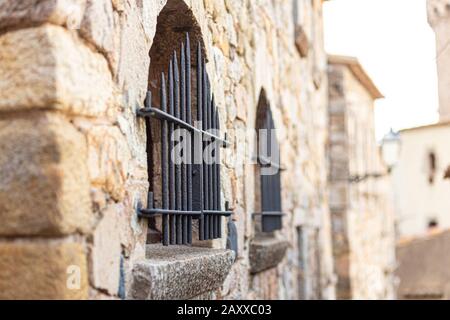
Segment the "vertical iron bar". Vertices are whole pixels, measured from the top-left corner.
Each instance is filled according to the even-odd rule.
[[[217,157],[216,157],[218,162],[216,165],[216,176],[217,176],[216,180],[216,184],[217,206],[217,210],[221,210],[221,190],[220,169],[220,146],[218,146],[216,151],[217,153]],[[222,231],[221,233],[222,225],[221,227],[222,222],[222,216],[219,215],[217,218],[218,222],[217,223],[217,238],[221,238]],[[219,118],[217,108],[216,110],[215,120],[216,124],[217,134],[219,134],[220,130]]]
[[[203,106],[203,70],[201,46],[200,42],[198,42],[197,57],[197,121],[203,121],[203,116],[202,112]],[[201,209],[202,213],[199,219],[199,240],[205,240],[204,224],[205,226],[205,217],[203,213],[204,207],[204,202],[203,197],[204,199],[203,178],[203,161],[201,161],[198,167],[199,169],[198,171],[200,183],[199,182],[200,190],[200,201]],[[199,138],[202,138],[201,134]],[[202,144],[202,141],[199,142]]]
[[[176,206],[175,191],[175,169],[174,164],[172,160],[172,156],[174,144],[172,138],[174,130],[174,124],[169,122],[169,157],[168,161],[169,165],[169,187],[170,205],[170,209],[174,210]],[[173,66],[172,59],[169,63],[169,112],[172,116],[174,113],[174,105],[173,72]],[[173,214],[169,214],[170,234],[170,244],[175,244],[176,241],[175,236],[175,218]]]
[[[167,147],[168,139],[168,124],[166,120],[163,120],[161,126],[161,173],[162,179],[162,205],[163,209],[169,209],[168,179],[168,170],[167,166],[168,158],[168,151]],[[166,83],[164,73],[161,73],[161,86],[160,90],[161,108],[162,111],[167,112],[167,104],[166,87]],[[168,215],[163,215],[162,218],[163,245],[166,246],[169,244],[169,219]]]
[[[281,204],[281,180],[280,182],[281,177],[280,170],[281,162],[280,145],[278,144],[278,140],[276,139],[275,130],[273,133],[275,143],[274,150],[272,150],[272,153],[276,155],[277,163],[277,172],[274,176],[275,187],[274,191],[275,195],[275,211],[281,212],[282,211]],[[275,216],[275,225],[277,229],[281,229],[282,225],[282,218],[281,216],[277,216],[276,218]],[[273,117],[271,115],[271,127],[274,131],[275,127]]]
[[[179,71],[176,51],[174,51],[173,58],[174,84],[175,108],[175,112],[174,116],[180,120],[180,86]],[[175,167],[176,196],[176,210],[182,210],[182,198],[181,165],[177,164]],[[182,244],[182,215],[176,215],[176,244]],[[180,127],[176,125],[176,129],[180,130]]]
[[[273,160],[272,159],[271,136],[272,134],[270,121],[271,115],[270,109],[268,107],[267,109],[266,123],[267,133],[267,155],[269,160]],[[274,196],[272,191],[274,186],[273,185],[273,176],[271,175],[267,175],[268,182],[268,188],[267,192],[269,196],[269,211],[274,211],[274,205],[273,207],[274,201]]]
[[[203,117],[202,119],[203,129],[205,132],[208,128],[208,119],[209,95],[208,80],[206,69],[206,64],[204,59],[202,63],[203,71]],[[203,173],[204,181],[203,179],[204,201],[204,207],[206,210],[210,210],[209,203],[209,197],[210,189],[208,189],[209,184],[208,180],[209,176],[209,167],[207,163],[204,163],[203,168]],[[209,231],[209,221],[210,217],[208,213],[205,217],[204,229],[205,227],[205,240],[210,240]],[[207,145],[205,141],[203,141],[203,146],[202,150],[203,154]]]
[[[185,51],[183,41],[181,44],[180,61],[181,71],[180,69],[181,81],[180,85],[181,91],[181,119],[186,122],[186,88]],[[185,156],[188,151],[186,150],[187,142],[183,136],[183,161],[181,165],[181,169],[182,205],[182,210],[187,210],[187,187],[186,164],[184,161]],[[188,240],[187,237],[188,233],[187,228],[187,218],[189,218],[185,215],[181,217],[182,221],[182,244],[187,244]]]
[[[209,159],[208,170],[208,181],[209,199],[209,203],[210,209],[214,209],[213,204],[213,198],[214,194],[213,189],[213,173],[212,169],[213,165],[211,163],[211,159]],[[212,127],[212,113],[213,99],[211,93],[211,88],[208,77],[208,111],[207,128],[209,131]],[[210,215],[209,222],[209,238],[214,240],[214,215]],[[210,137],[207,142],[208,146],[213,143]],[[208,153],[208,157],[211,155]]]
[[[189,36],[190,35],[186,34],[186,57],[185,55],[186,61],[186,118],[188,124],[192,124],[191,96],[191,64],[190,43]],[[191,148],[188,160],[187,169],[187,206],[188,210],[192,210],[192,174],[193,152],[193,146],[194,146],[192,137],[193,135],[191,133]],[[187,216],[187,243],[190,244],[192,243],[192,216]]]
[[[213,210],[218,210],[217,203],[217,196],[216,187],[217,183],[216,164],[215,160],[217,159],[216,156],[216,143],[215,139],[212,139],[213,147],[213,151],[212,153],[214,161],[212,165],[212,182],[213,190],[212,188],[213,202]],[[216,111],[214,95],[212,99],[212,104],[211,127],[213,131],[214,134],[217,134],[216,129]],[[218,217],[217,215],[213,215],[213,239],[217,238],[217,225]]]

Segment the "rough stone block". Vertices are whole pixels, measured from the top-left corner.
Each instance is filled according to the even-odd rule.
[[[103,217],[94,232],[92,254],[92,264],[93,268],[92,272],[93,284],[95,288],[106,290],[110,294],[117,295],[119,289],[120,267],[121,252],[120,237],[116,236],[119,233],[117,211],[113,206],[103,212]]]
[[[71,114],[94,116],[105,115],[109,107],[114,105],[112,78],[105,58],[84,45],[75,34],[61,27],[49,25],[38,27],[8,32],[0,37],[0,111],[10,111],[36,109],[52,109],[61,110]]]
[[[189,299],[214,290],[220,288],[229,272],[234,260],[234,253],[229,250],[222,250],[201,248],[197,247],[175,246],[168,248],[161,245],[148,245],[146,254],[148,259],[136,263],[133,269],[133,281],[131,291],[131,299]]]
[[[4,0],[0,2],[0,29],[16,28],[20,26],[22,28],[39,25],[47,22],[58,25],[74,28],[78,27],[82,19],[86,0],[29,0],[25,1],[9,0]]]
[[[250,243],[250,250],[249,254],[250,264],[250,273],[257,273],[277,266],[281,261],[284,257],[288,246],[289,245],[287,241],[277,239],[272,237],[263,238],[255,239]]]
[[[112,198],[118,201],[123,200],[125,193],[125,185],[131,160],[131,157],[126,138],[123,135],[118,127],[103,125],[98,125],[86,129],[88,152],[88,167],[90,179],[93,185],[100,186],[111,195]]]
[[[115,33],[115,28],[113,6],[111,0],[87,0],[85,13],[79,30],[82,37],[97,47],[99,51],[106,55],[109,61],[115,65],[117,61],[113,61],[118,57],[118,50],[114,52],[117,47],[119,41],[118,36],[121,33]]]
[[[38,242],[18,242],[4,242],[0,243],[0,299],[86,299],[88,292],[88,278],[87,273],[86,258],[83,246],[77,243],[69,243],[48,241]]]
[[[0,221],[0,235],[6,236],[19,235],[58,235],[67,234],[78,231],[84,232],[90,227],[91,215],[88,175],[86,165],[86,145],[84,136],[77,131],[68,121],[64,120],[61,116],[49,113],[37,114],[33,113],[22,118],[6,118],[0,121]]]

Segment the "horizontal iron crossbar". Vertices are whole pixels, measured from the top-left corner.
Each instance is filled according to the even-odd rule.
[[[200,133],[218,141],[223,145],[221,146],[226,147],[230,146],[230,142],[215,135],[207,131],[202,130],[197,128],[192,125],[161,110],[157,108],[151,107],[145,107],[147,108],[142,108],[138,110],[138,116],[145,117],[153,117],[164,120],[174,123],[187,130],[194,132]]]
[[[286,168],[280,164],[272,161],[270,157],[267,157],[259,155],[256,159],[261,167],[271,167],[279,169],[281,171],[287,170],[286,169]]]
[[[274,211],[273,212],[269,211],[265,211],[261,213],[253,213],[254,216],[261,216],[259,215],[266,216],[282,216],[286,215],[286,214],[282,212],[278,212]]]
[[[167,215],[171,214],[178,215],[185,215],[194,216],[209,215],[230,216],[232,213],[232,211],[220,211],[214,210],[192,211],[175,210],[167,209],[158,209],[154,208],[156,209],[139,209],[139,215],[142,217],[146,217],[160,215]]]

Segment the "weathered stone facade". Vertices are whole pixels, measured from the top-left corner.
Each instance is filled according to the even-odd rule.
[[[395,246],[394,215],[389,176],[386,167],[381,159],[380,151],[375,141],[374,124],[374,100],[383,97],[354,57],[330,56],[328,69],[329,87],[329,124],[330,208],[333,231],[333,250],[338,281],[337,296],[343,299],[393,299],[395,295],[394,281],[395,259]]]
[[[53,0],[20,2],[5,0],[0,5],[0,216],[3,222],[0,228],[0,291],[3,298],[89,298],[93,299],[140,298],[203,298],[246,299],[334,298],[334,283],[328,202],[325,146],[327,127],[327,61],[322,42],[322,0],[298,1],[178,0]],[[139,202],[145,205],[148,189],[145,121],[136,116],[136,109],[141,108],[148,89],[154,90],[148,80],[152,62],[149,54],[159,38],[157,23],[166,23],[172,33],[164,40],[175,47],[181,37],[188,31],[193,41],[200,40],[207,58],[207,69],[219,111],[222,131],[227,133],[232,146],[223,152],[221,192],[234,210],[232,218],[238,231],[238,256],[226,249],[226,238],[207,242],[206,247],[188,249],[147,245],[147,220],[138,218],[136,211]],[[262,91],[270,104],[281,147],[282,166],[286,169],[282,174],[283,229],[274,236],[277,250],[287,250],[276,266],[251,270],[251,244],[255,236],[252,215],[255,211],[255,166],[236,162],[237,158],[253,147],[255,141],[233,132],[241,129],[254,130],[258,100]],[[168,2],[174,9],[166,22],[158,22],[158,16]],[[186,277],[174,277],[163,287],[164,272],[185,272],[190,270]],[[22,282],[30,276],[41,279],[30,287]],[[216,276],[217,284],[209,276],[201,286],[205,270]],[[200,266],[198,273],[192,275],[192,266]],[[266,256],[273,257],[272,250],[270,243]],[[68,286],[68,277],[75,282]]]

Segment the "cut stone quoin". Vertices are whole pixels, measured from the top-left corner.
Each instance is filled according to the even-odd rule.
[[[87,299],[88,291],[88,282],[86,256],[84,246],[78,243],[56,242],[50,242],[0,242],[0,299]]]
[[[50,113],[32,114],[22,118],[7,118],[0,121],[0,189],[0,219],[4,222],[0,223],[0,235],[6,236],[35,235],[61,235],[76,232],[87,232],[91,226],[91,215],[89,185],[86,163],[86,144],[84,136],[80,133],[67,121],[60,116]]]
[[[0,36],[0,86],[0,112],[45,109],[65,111],[67,114],[89,116],[107,116],[108,108],[114,106],[116,101],[113,94],[114,87],[109,69],[105,58],[100,54],[94,52],[83,44],[76,34],[61,27],[50,25],[44,25],[39,27],[8,32]]]

